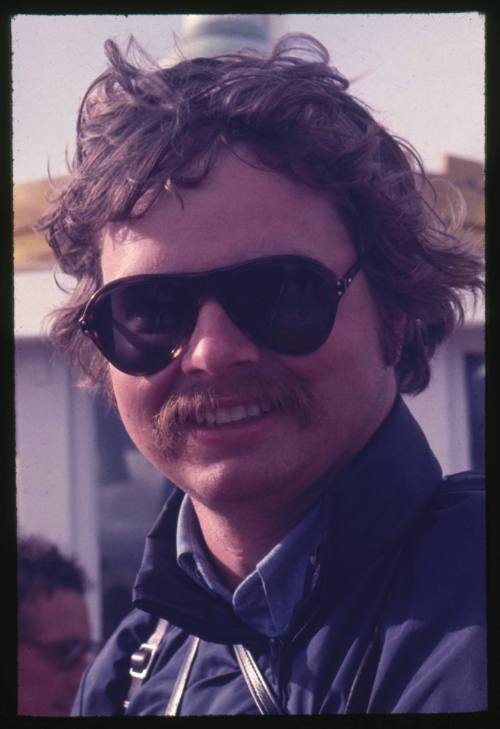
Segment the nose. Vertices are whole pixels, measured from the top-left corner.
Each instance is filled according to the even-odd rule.
[[[214,299],[207,299],[201,304],[196,325],[181,359],[181,369],[185,374],[199,372],[215,376],[222,374],[228,369],[236,365],[256,363],[259,358],[259,349],[232,321],[218,302]]]

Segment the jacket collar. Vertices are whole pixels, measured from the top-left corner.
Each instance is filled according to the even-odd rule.
[[[324,540],[327,544],[330,566],[338,576],[347,568],[351,574],[361,568],[365,569],[384,553],[393,549],[409,531],[433,496],[442,478],[442,471],[421,429],[400,396],[398,396],[392,410],[382,425],[363,448],[338,477],[334,479],[325,496],[324,521]]]
[[[393,549],[414,523],[432,497],[441,479],[441,470],[420,428],[399,396],[386,420],[358,455],[334,478],[327,473],[322,477],[332,481],[325,495],[322,558],[317,570],[327,571],[331,587],[339,580],[343,585],[384,553]],[[178,513],[183,493],[176,488],[165,505],[147,538],[143,560],[134,588],[134,606],[164,618],[202,639],[224,643],[253,642],[263,640],[236,617],[230,605],[215,595],[211,596],[177,566],[175,537]]]

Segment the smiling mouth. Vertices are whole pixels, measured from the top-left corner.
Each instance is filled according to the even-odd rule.
[[[267,403],[252,403],[248,405],[239,404],[232,407],[222,407],[197,413],[190,420],[191,424],[197,427],[203,427],[212,428],[223,425],[256,419],[266,415],[278,408],[274,407]]]

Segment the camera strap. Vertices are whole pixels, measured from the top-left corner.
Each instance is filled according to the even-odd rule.
[[[131,701],[141,687],[144,681],[150,672],[157,652],[168,626],[168,622],[161,617],[156,625],[155,629],[147,641],[141,644],[137,650],[131,656],[129,673],[131,680],[127,697],[123,703],[124,710],[127,709]]]
[[[266,681],[253,657],[248,649],[241,645],[234,645],[233,647],[241,670],[250,692],[261,715],[282,715],[286,713],[281,708],[273,692]]]
[[[258,709],[260,714],[280,715],[285,713],[281,708],[277,700],[249,650],[241,645],[234,645],[233,648],[239,665],[251,695]],[[144,643],[132,654],[129,672],[131,679],[128,695],[122,706],[126,710],[148,676],[151,672],[156,654],[167,629],[168,625],[166,620],[160,619],[148,640]],[[176,680],[172,693],[164,713],[165,716],[177,716],[189,676],[200,642],[199,637],[193,636],[188,651]]]

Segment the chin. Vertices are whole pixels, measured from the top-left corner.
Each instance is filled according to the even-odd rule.
[[[245,476],[242,479],[242,464],[217,463],[207,467],[193,466],[184,470],[175,483],[192,498],[209,507],[244,500],[255,495],[256,481]],[[258,479],[256,483],[262,483]]]
[[[313,480],[309,474],[304,474],[298,463],[294,469],[290,459],[282,461],[277,457],[270,463],[261,460],[234,458],[210,464],[191,464],[183,468],[181,473],[172,474],[168,477],[194,500],[213,510],[230,512],[233,506],[239,511],[244,510],[254,511],[256,506],[263,511],[281,509],[296,504],[297,500],[307,499],[308,486]]]

